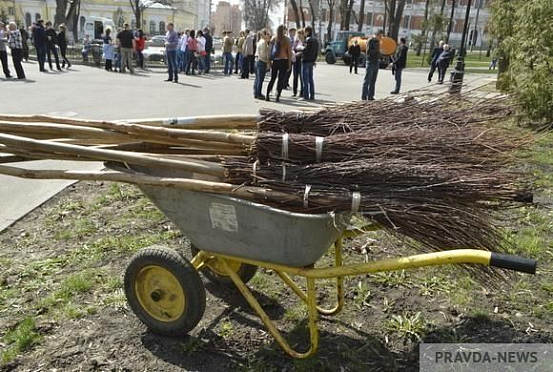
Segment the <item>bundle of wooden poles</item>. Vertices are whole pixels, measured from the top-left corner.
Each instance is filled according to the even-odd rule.
[[[0,115],[0,152],[8,154],[0,158],[0,173],[27,178],[52,178],[113,181],[182,188],[189,190],[229,195],[296,212],[308,213],[341,212],[363,214],[391,233],[423,251],[466,247],[502,251],[507,245],[493,222],[496,211],[529,202],[530,186],[524,175],[519,174],[513,152],[526,142],[488,124],[512,115],[510,103],[505,97],[451,99],[446,96],[434,97],[412,97],[335,105],[311,112],[283,112],[262,110],[259,115],[169,119],[134,122],[114,122],[35,116]],[[29,170],[4,164],[39,159],[49,159],[114,162],[123,165],[125,169],[94,172],[54,170]]]

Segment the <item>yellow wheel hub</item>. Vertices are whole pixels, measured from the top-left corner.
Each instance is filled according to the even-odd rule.
[[[180,318],[184,312],[185,308],[185,294],[177,278],[168,270],[161,266],[147,266],[141,269],[136,278],[135,285],[135,290],[136,296],[140,304],[150,317],[162,322],[171,322]]]
[[[240,261],[233,260],[229,259],[218,258],[214,257],[214,258],[208,261],[207,264],[210,269],[216,274],[220,276],[228,276],[228,274],[224,271],[223,266],[220,261],[225,261],[229,267],[229,268],[235,272],[238,272],[242,264]]]

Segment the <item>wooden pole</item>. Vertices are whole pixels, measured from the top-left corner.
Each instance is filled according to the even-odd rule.
[[[75,145],[35,140],[23,137],[4,134],[0,134],[0,143],[23,150],[50,153],[57,155],[66,155],[96,159],[102,161],[109,161],[122,162],[149,167],[157,167],[172,168],[222,177],[224,176],[224,168],[217,164],[195,160],[180,160],[162,159],[137,153],[87,147]]]

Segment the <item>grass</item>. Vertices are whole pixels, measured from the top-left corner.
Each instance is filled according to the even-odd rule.
[[[491,61],[491,57],[486,57],[486,53],[484,50],[481,56],[480,56],[479,52],[469,52],[465,57],[465,66],[467,69],[476,68],[485,68],[485,72],[489,72],[488,67]],[[408,53],[407,60],[407,68],[429,68],[429,63],[427,62],[429,54],[428,53],[428,49],[424,57],[424,61],[422,51],[420,56],[417,56],[414,50],[412,50]],[[455,61],[457,57],[456,54]]]
[[[3,364],[8,363],[14,359],[19,354],[27,350],[35,343],[39,340],[40,336],[36,329],[35,319],[31,317],[27,317],[20,322],[14,329],[8,331],[3,338],[3,342],[7,345],[7,349],[1,353],[0,359]]]
[[[427,324],[422,317],[420,312],[416,312],[415,314],[411,315],[392,315],[391,319],[387,322],[386,327],[388,331],[399,334],[402,338],[409,339],[413,341],[422,341],[422,336],[426,333]]]

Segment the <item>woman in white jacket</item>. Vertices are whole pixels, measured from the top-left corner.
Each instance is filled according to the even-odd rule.
[[[201,30],[200,29],[197,33],[198,51],[199,56],[197,57],[198,63],[198,70],[199,74],[201,74],[205,72],[205,68],[206,64],[205,63],[206,53],[205,48],[206,40]]]

